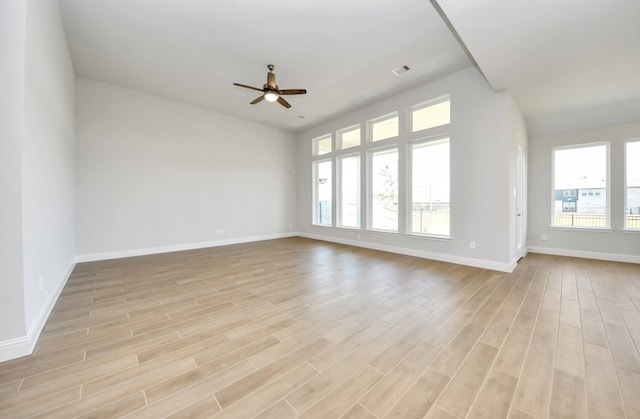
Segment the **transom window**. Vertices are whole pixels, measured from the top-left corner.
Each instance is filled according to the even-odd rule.
[[[342,130],[338,131],[337,135],[338,141],[338,149],[345,149],[353,147],[359,146],[361,142],[361,130],[359,124],[358,126],[352,127]]]
[[[369,123],[371,135],[371,140],[373,142],[387,139],[399,136],[399,119],[397,113],[393,113],[370,121]]]
[[[313,141],[313,155],[322,155],[327,154],[332,152],[332,137],[331,134],[316,138]]]
[[[410,112],[411,127],[411,131],[415,132],[432,128],[448,124],[450,123],[450,101],[448,97],[447,98],[429,102],[413,107]]]

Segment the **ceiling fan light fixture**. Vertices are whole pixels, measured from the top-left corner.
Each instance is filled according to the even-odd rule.
[[[273,92],[269,91],[271,92],[266,92],[264,95],[265,100],[269,102],[274,102],[278,100],[279,96],[277,93]]]
[[[276,83],[276,77],[273,71],[274,68],[272,64],[268,65],[267,82],[260,88],[248,85],[237,83],[233,83],[233,85],[247,89],[261,92],[261,95],[250,102],[252,106],[264,100],[272,103],[277,102],[285,108],[291,108],[291,104],[285,100],[283,96],[290,95],[301,95],[307,93],[306,89],[280,89]]]

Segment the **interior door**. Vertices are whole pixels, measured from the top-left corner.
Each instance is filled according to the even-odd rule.
[[[515,192],[516,206],[516,218],[515,216],[516,224],[516,256],[518,259],[524,255],[524,243],[525,213],[526,209],[525,194],[526,194],[524,182],[524,152],[522,146],[517,146],[516,167],[516,188]]]

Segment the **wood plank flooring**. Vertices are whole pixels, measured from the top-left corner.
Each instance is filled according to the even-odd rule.
[[[640,265],[529,254],[510,274],[298,238],[285,239],[77,265],[49,319],[32,356],[0,364],[0,418],[44,417],[49,418],[93,417],[352,418],[640,418]]]

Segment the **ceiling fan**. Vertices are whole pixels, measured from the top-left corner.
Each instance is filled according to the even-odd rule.
[[[233,85],[257,91],[263,92],[263,94],[249,103],[252,104],[256,104],[266,99],[269,102],[274,102],[276,101],[286,108],[290,108],[292,106],[281,96],[288,95],[294,95],[305,94],[307,93],[306,89],[280,89],[276,82],[276,75],[273,73],[274,65],[270,64],[268,66],[267,83],[263,85],[263,88],[259,88],[238,83],[233,83]]]

